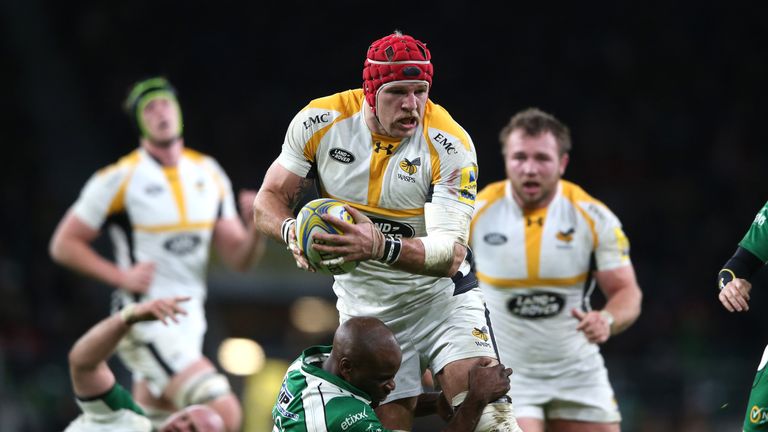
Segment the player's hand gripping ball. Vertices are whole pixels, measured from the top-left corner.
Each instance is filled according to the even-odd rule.
[[[341,231],[321,218],[321,214],[329,214],[349,223],[355,223],[353,218],[345,208],[343,202],[332,199],[323,198],[310,201],[300,210],[296,222],[296,234],[298,245],[312,267],[323,273],[335,275],[349,273],[358,265],[357,261],[347,262],[337,265],[324,265],[320,262],[338,257],[334,254],[315,250],[310,246],[316,241],[312,238],[314,233],[344,234]]]

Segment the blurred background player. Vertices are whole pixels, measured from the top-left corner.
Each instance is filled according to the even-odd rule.
[[[508,179],[490,184],[480,192],[471,230],[471,242],[478,278],[490,310],[502,362],[514,368],[510,394],[515,405],[520,426],[526,432],[539,432],[545,430],[552,431],[585,432],[618,431],[621,418],[598,345],[630,326],[640,314],[642,296],[629,255],[629,243],[616,216],[603,204],[593,198],[577,185],[561,179],[568,163],[571,140],[568,128],[552,116],[537,109],[527,109],[514,115],[499,135]],[[594,287],[591,281],[594,262],[594,279],[608,300],[601,311],[590,310],[589,297]]]
[[[746,234],[739,244],[735,253],[727,262],[719,273],[718,278],[719,293],[718,298],[725,308],[731,312],[745,312],[749,310],[750,293],[752,286],[749,280],[768,260],[768,227],[765,222],[768,215],[768,202],[757,214]],[[768,379],[765,375],[765,367],[768,362],[768,346],[766,346],[759,364],[750,394],[743,426],[743,431],[768,431]]]
[[[238,400],[231,391],[228,381],[202,353],[203,337],[207,327],[204,311],[206,292],[206,273],[211,242],[227,266],[243,271],[263,253],[265,238],[254,229],[251,204],[256,192],[247,190],[240,193],[241,208],[247,227],[238,215],[229,178],[213,158],[186,148],[182,136],[182,116],[174,88],[165,78],[153,78],[137,83],[130,92],[124,106],[140,131],[140,147],[115,163],[95,173],[84,187],[78,199],[60,222],[51,241],[50,252],[56,262],[115,287],[115,307],[122,307],[141,300],[178,295],[190,296],[186,308],[189,315],[178,326],[167,327],[154,321],[135,325],[117,349],[120,358],[134,374],[134,398],[147,409],[151,417],[161,419],[169,412],[191,404],[208,403],[220,413],[229,430],[239,430],[242,414]],[[90,244],[107,225],[115,251],[116,264],[101,257]]]
[[[469,134],[440,106],[428,99],[433,73],[431,54],[424,43],[397,31],[370,44],[364,64],[362,89],[351,90],[311,101],[290,123],[280,155],[268,171],[254,203],[259,230],[287,243],[300,267],[312,269],[296,245],[293,209],[315,180],[321,196],[345,201],[357,224],[336,223],[345,235],[314,237],[333,244],[313,247],[340,257],[325,264],[332,265],[347,261],[361,262],[352,273],[335,276],[334,290],[341,321],[357,316],[372,316],[383,320],[401,343],[403,359],[394,390],[376,411],[383,424],[390,429],[411,430],[418,395],[422,392],[421,375],[428,366],[433,371],[440,386],[453,405],[459,405],[467,393],[467,374],[474,365],[496,358],[482,295],[469,268],[467,242],[476,191],[477,167],[475,149]],[[510,402],[489,403],[477,430],[517,430]]]
[[[290,367],[285,377],[273,413],[276,431],[312,431],[387,432],[373,410],[396,387],[394,377],[401,364],[402,355],[398,342],[392,332],[379,319],[368,317],[355,317],[344,322],[336,331],[332,346],[317,346],[307,349]],[[504,395],[509,389],[509,376],[513,371],[500,364],[489,367],[477,364],[468,373],[469,391],[464,402],[455,413],[450,415],[449,423],[443,431],[466,432],[474,429],[486,405]],[[441,396],[440,400],[431,397],[419,398],[419,411],[434,413],[442,403],[447,404]]]
[[[95,325],[76,342],[69,353],[69,360],[71,379],[77,402],[83,413],[66,428],[65,432],[90,432],[103,431],[134,432],[148,432],[153,430],[151,422],[125,389],[116,380],[107,363],[119,342],[135,323],[159,320],[163,325],[167,325],[169,320],[178,323],[177,314],[187,314],[180,304],[189,299],[183,296],[165,299],[158,299],[130,305]],[[162,432],[189,431],[208,432],[217,432],[224,431],[224,422],[215,410],[204,405],[191,405],[171,415],[158,429]]]

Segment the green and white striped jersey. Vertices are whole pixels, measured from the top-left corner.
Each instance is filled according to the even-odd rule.
[[[274,424],[273,432],[386,432],[370,405],[371,401],[368,395],[342,379],[322,369],[323,362],[330,356],[331,346],[314,346],[304,351],[300,357],[293,362],[287,371],[272,413]]]

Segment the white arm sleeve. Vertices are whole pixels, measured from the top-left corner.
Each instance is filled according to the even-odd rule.
[[[448,268],[453,262],[453,254],[454,242],[467,246],[471,216],[464,212],[451,207],[427,202],[424,207],[427,236],[417,238],[423,243],[425,250],[425,269],[430,270],[438,270]]]

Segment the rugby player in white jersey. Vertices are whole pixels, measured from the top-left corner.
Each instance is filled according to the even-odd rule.
[[[467,373],[475,364],[496,358],[491,331],[481,293],[469,269],[467,241],[476,192],[477,165],[474,146],[468,133],[440,106],[429,100],[433,70],[427,45],[399,31],[375,41],[368,50],[364,64],[362,89],[350,90],[311,101],[291,122],[280,154],[267,173],[254,203],[256,222],[261,231],[287,243],[301,268],[312,270],[295,241],[294,207],[314,181],[320,196],[345,201],[357,224],[349,224],[330,218],[345,234],[315,236],[329,244],[312,247],[341,256],[328,264],[357,260],[359,264],[353,272],[335,276],[334,289],[342,322],[356,316],[378,317],[394,332],[402,348],[403,363],[395,379],[396,388],[376,411],[385,428],[410,431],[418,395],[422,392],[421,377],[426,368],[431,369],[449,401],[457,407],[467,393]],[[507,400],[487,405],[476,431],[518,431],[511,404]]]
[[[218,410],[230,431],[239,430],[242,416],[239,402],[231,391],[228,381],[202,353],[203,337],[207,326],[204,311],[207,289],[205,280],[211,242],[226,265],[239,270],[246,270],[263,252],[265,238],[252,226],[252,202],[256,191],[241,191],[240,196],[242,215],[238,215],[230,182],[226,174],[213,158],[186,148],[182,136],[182,117],[174,88],[165,78],[154,78],[136,83],[126,100],[126,109],[140,131],[140,147],[117,162],[95,173],[85,185],[78,199],[63,218],[51,240],[50,252],[56,262],[115,287],[115,308],[147,299],[180,295],[191,297],[186,306],[188,313],[177,326],[166,327],[156,322],[136,324],[118,348],[118,355],[134,374],[133,395],[152,418],[161,421],[169,412],[191,404],[206,403]],[[116,263],[104,258],[90,245],[103,228],[108,230],[114,247]]]
[[[537,109],[529,109],[516,114],[500,134],[508,179],[490,184],[480,192],[472,224],[470,244],[474,253],[476,273],[490,310],[502,362],[514,368],[509,395],[515,403],[519,424],[525,432],[615,432],[620,430],[620,415],[598,345],[630,326],[640,314],[642,296],[629,255],[629,243],[616,216],[603,204],[593,198],[577,185],[561,179],[568,163],[571,144],[569,129],[552,116]],[[590,309],[589,298],[593,288],[591,261],[597,266],[593,276],[608,301],[600,311]]]

